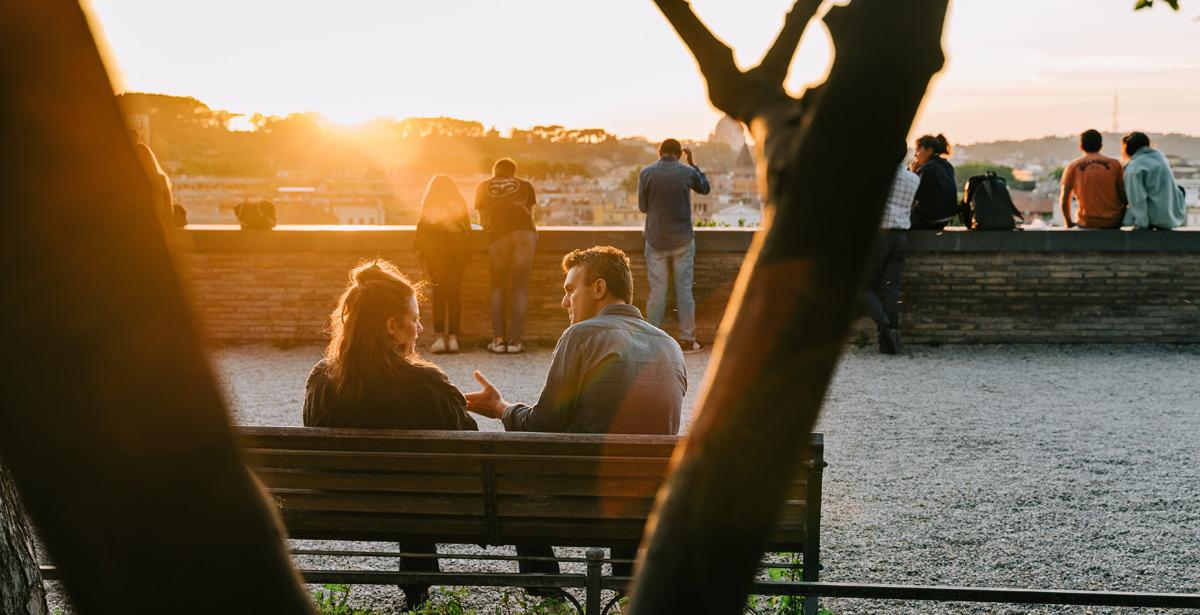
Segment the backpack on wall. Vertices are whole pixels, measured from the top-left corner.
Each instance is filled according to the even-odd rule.
[[[1005,180],[989,170],[986,174],[969,178],[964,189],[961,216],[964,226],[971,230],[1015,230],[1015,219],[1024,222],[1024,218],[1014,205]]]
[[[243,230],[268,230],[276,227],[276,212],[274,204],[268,200],[258,202],[243,202],[234,207],[235,214]]]

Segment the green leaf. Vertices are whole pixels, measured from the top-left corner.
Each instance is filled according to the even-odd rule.
[[[1154,4],[1154,0],[1137,0],[1134,9],[1135,11],[1147,8],[1151,8]],[[1172,10],[1179,11],[1179,0],[1163,0]]]

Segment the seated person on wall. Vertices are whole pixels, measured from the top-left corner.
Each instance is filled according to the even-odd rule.
[[[1103,144],[1102,134],[1095,130],[1087,130],[1080,136],[1080,150],[1085,154],[1074,160],[1065,168],[1061,181],[1060,205],[1067,228],[1077,227],[1085,229],[1115,229],[1120,228],[1125,211],[1123,179],[1123,172],[1120,162],[1099,153]],[[1071,218],[1071,199],[1073,195],[1079,204],[1076,222]]]
[[[645,321],[637,308],[631,304],[633,281],[628,257],[619,249],[605,246],[570,252],[563,258],[562,267],[566,274],[562,306],[567,310],[571,324],[562,335],[554,351],[550,370],[538,402],[534,406],[507,403],[497,389],[479,372],[474,373],[484,390],[466,395],[469,410],[501,420],[508,431],[556,432],[606,434],[676,434],[679,430],[683,398],[688,383],[681,348],[670,335]],[[521,562],[520,568],[523,573],[558,573],[557,562]],[[520,545],[517,554],[524,556],[554,556],[549,545]],[[619,563],[612,568],[615,576],[631,576],[633,566]],[[613,558],[632,559],[637,553],[634,549],[613,549]]]
[[[1140,132],[1132,132],[1122,138],[1122,153],[1125,160],[1124,182],[1128,205],[1124,219],[1124,225],[1142,229],[1166,230],[1182,226],[1186,221],[1185,190],[1175,183],[1172,169],[1165,155],[1152,147],[1148,136]]]
[[[313,369],[307,382],[303,412],[303,425],[313,427],[452,430],[477,430],[477,423],[466,413],[466,400],[438,367],[421,359],[415,352],[415,342],[422,330],[415,289],[393,264],[387,261],[377,260],[356,266],[350,273],[350,281],[329,318],[331,338],[324,357]],[[400,570],[437,571],[439,562],[433,558],[400,558]],[[427,600],[429,587],[401,586],[409,608],[415,608]],[[401,551],[436,554],[435,544],[402,544]]]
[[[960,211],[955,170],[947,159],[952,155],[952,149],[945,135],[923,135],[916,141],[914,157],[910,169],[919,176],[919,184],[911,212],[911,230],[942,230]]]

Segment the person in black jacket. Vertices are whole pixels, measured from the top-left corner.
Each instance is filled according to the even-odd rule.
[[[415,289],[393,264],[382,259],[361,264],[350,271],[350,281],[329,319],[331,338],[323,358],[313,369],[307,382],[303,412],[304,426],[315,427],[444,430],[478,430],[476,422],[466,411],[466,399],[438,367],[421,359],[415,351],[415,342],[422,329]],[[408,608],[414,608],[428,600],[429,586],[408,585],[399,587],[404,591]],[[433,558],[400,558],[400,570],[437,571],[439,562]],[[436,554],[436,544],[402,544],[401,551]]]
[[[951,147],[944,135],[940,134],[935,136],[926,135],[919,138],[915,145],[915,156],[910,169],[921,177],[911,215],[911,230],[942,230],[951,219],[961,211],[958,202],[957,184],[954,167],[946,160],[952,155]]]
[[[422,208],[416,231],[416,248],[432,283],[432,304],[436,337],[430,349],[434,354],[459,352],[458,337],[461,318],[461,287],[463,274],[471,253],[471,222],[465,199],[452,178],[442,173],[431,178],[422,201]]]

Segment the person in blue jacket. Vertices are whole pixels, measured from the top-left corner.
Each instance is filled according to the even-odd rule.
[[[1153,148],[1147,135],[1140,132],[1132,132],[1122,138],[1122,153],[1125,160],[1124,183],[1128,206],[1122,223],[1126,226],[1132,226],[1136,229],[1152,229],[1165,230],[1182,226],[1186,221],[1185,192],[1183,188],[1176,184],[1169,162],[1163,153]]]

